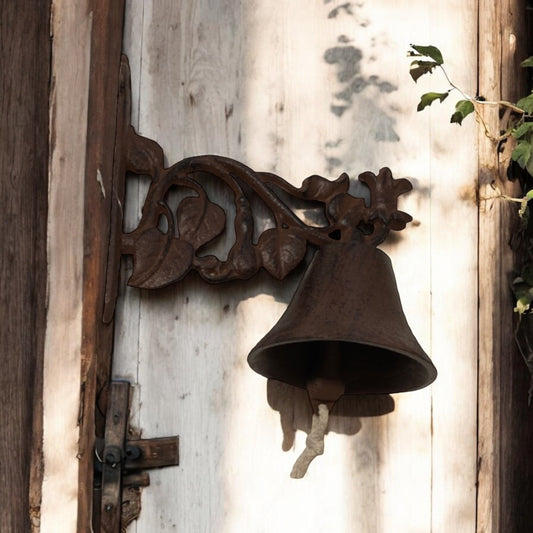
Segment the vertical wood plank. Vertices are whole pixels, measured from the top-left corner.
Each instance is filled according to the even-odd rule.
[[[530,496],[531,490],[529,479],[532,466],[529,457],[533,437],[527,400],[528,377],[514,343],[513,304],[509,289],[516,262],[509,244],[517,223],[516,206],[491,197],[499,190],[513,197],[520,194],[519,184],[508,182],[506,174],[511,148],[508,143],[500,150],[482,134],[480,140],[480,292],[484,297],[480,302],[479,468],[478,513],[478,531],[488,532],[497,531],[517,532],[526,530],[531,522]],[[480,47],[479,92],[491,100],[504,99],[514,101],[527,93],[519,63],[528,56],[527,45],[526,11],[524,2],[511,0],[504,2],[480,2],[480,34],[484,45]],[[498,131],[500,127],[497,111],[486,111],[485,118],[492,131]]]
[[[75,531],[78,505],[78,454],[80,399],[81,332],[83,241],[83,180],[85,164],[87,93],[90,53],[91,17],[86,3],[79,2],[75,5],[54,4],[52,27],[54,41],[52,69],[53,82],[50,107],[51,150],[49,168],[48,271],[48,298],[44,374],[44,439],[43,443],[44,477],[42,492],[41,533],[57,531],[57,524],[61,524],[66,531]]]
[[[477,532],[498,532],[500,509],[500,502],[497,491],[500,477],[500,463],[498,431],[500,420],[500,405],[493,393],[500,388],[499,362],[500,356],[499,351],[502,343],[500,322],[501,318],[502,270],[501,264],[502,242],[506,239],[501,233],[503,204],[497,200],[484,200],[492,196],[492,184],[498,172],[498,156],[494,146],[481,131],[479,142],[480,175],[479,179],[480,213],[479,269],[480,273],[479,291],[484,297],[480,298],[479,321],[479,394],[478,398],[479,412],[478,433],[478,517]],[[490,99],[498,99],[500,95],[500,65],[501,49],[499,25],[500,15],[500,2],[480,1],[479,33],[484,37],[482,46],[480,40],[479,71],[479,92]],[[484,119],[493,130],[498,127],[498,114],[488,109],[483,114]]]
[[[460,93],[451,93],[449,102],[430,108],[428,136],[430,155],[430,199],[431,331],[431,354],[440,374],[432,388],[432,533],[445,533],[453,529],[459,531],[474,531],[476,526],[477,380],[477,312],[478,306],[477,263],[478,215],[476,189],[478,170],[475,121],[467,121],[461,126],[449,123],[455,102],[461,98]],[[430,20],[431,34],[429,42],[438,46],[443,53],[446,69],[453,81],[470,94],[475,94],[477,83],[477,2],[448,1],[433,3]],[[444,90],[448,85],[442,74],[427,79],[434,91]]]
[[[113,194],[112,174],[115,138],[117,95],[122,33],[123,2],[89,1],[70,4],[55,2],[53,12],[54,51],[52,64],[54,80],[51,107],[50,207],[48,252],[49,260],[49,299],[45,350],[44,389],[44,474],[41,531],[56,531],[59,523],[67,531],[91,531],[94,441],[95,433],[103,429],[95,404],[109,377],[112,346],[112,324],[104,324],[102,319],[109,232],[110,205]],[[105,404],[98,407],[105,411]]]
[[[503,343],[501,349],[501,443],[501,505],[500,530],[515,533],[528,530],[533,522],[533,509],[530,503],[533,496],[533,488],[531,481],[533,474],[533,458],[530,451],[533,447],[533,424],[531,416],[531,409],[527,401],[530,376],[513,340],[513,333],[517,323],[515,314],[513,324],[509,318],[510,310],[508,288],[503,286],[503,295],[504,305],[500,308],[506,313]],[[515,101],[530,93],[530,80],[526,79],[528,69],[520,68],[520,62],[533,54],[533,43],[531,43],[531,17],[528,3],[523,0],[505,0],[502,9],[502,30],[501,93],[504,99]],[[511,237],[517,229],[518,223],[515,206],[509,205],[507,209],[505,225]],[[507,146],[500,156],[500,176],[505,177],[510,158],[511,146]],[[507,269],[513,259],[513,271],[520,264],[521,257],[508,257],[507,262]],[[518,188],[515,183],[510,192],[514,194]],[[507,275],[507,284],[511,276]],[[512,255],[507,251],[506,256]]]
[[[82,341],[81,350],[81,387],[83,392],[80,425],[79,457],[80,461],[78,531],[86,531],[90,528],[92,508],[94,438],[104,434],[105,391],[110,378],[114,323],[104,323],[103,315],[110,228],[111,203],[116,201],[120,187],[113,182],[115,136],[122,133],[117,122],[120,85],[119,81],[124,13],[124,1],[93,0],[91,4],[93,24],[90,45],[90,74],[88,90],[86,163],[84,184],[83,287]]]
[[[2,173],[0,181],[1,224],[0,247],[0,300],[1,304],[0,355],[2,370],[0,381],[0,419],[2,423],[2,437],[0,441],[0,530],[7,533],[27,531],[38,524],[40,511],[42,412],[42,371],[44,343],[46,292],[46,245],[48,138],[48,109],[51,49],[49,35],[50,0],[25,2],[24,9],[15,3],[5,2],[0,6],[0,63],[1,67],[0,84],[0,115],[1,119],[0,166]]]

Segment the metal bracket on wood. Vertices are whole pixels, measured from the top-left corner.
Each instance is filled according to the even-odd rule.
[[[122,101],[115,152],[114,197],[104,316],[104,323],[112,320],[117,293],[120,256],[127,255],[133,257],[133,272],[127,283],[131,286],[146,289],[162,288],[182,279],[193,269],[207,282],[214,283],[250,278],[262,268],[278,279],[282,279],[302,262],[309,245],[318,247],[335,242],[355,241],[375,246],[384,241],[391,230],[403,230],[412,217],[397,208],[398,197],[413,188],[407,179],[394,179],[389,168],[382,168],[379,173],[363,172],[357,179],[368,191],[369,201],[349,194],[350,178],[345,172],[333,181],[317,175],[307,177],[300,188],[295,187],[279,176],[269,172],[258,172],[233,159],[214,155],[191,157],[165,168],[163,149],[155,141],[138,135],[130,124],[129,66],[124,57],[121,71]],[[206,246],[228,232],[229,211],[209,199],[207,191],[202,184],[207,178],[224,184],[233,197],[235,208],[233,227],[235,241],[224,260],[201,251]],[[142,210],[142,216],[137,228],[129,232],[123,232],[125,178],[127,174],[150,176],[151,183]],[[271,213],[274,225],[254,237],[254,207],[261,204]],[[298,207],[312,212],[323,220],[322,224],[311,223],[298,216]],[[171,200],[173,192],[180,190],[186,196],[174,207]]]
[[[98,461],[96,471],[101,470],[101,486],[100,524],[97,530],[101,533],[121,533],[129,523],[137,517],[140,511],[140,498],[124,498],[126,491],[133,489],[139,495],[139,487],[149,486],[149,475],[142,470],[179,465],[179,440],[177,436],[160,438],[127,440],[128,430],[129,402],[131,385],[125,381],[113,381],[110,385],[108,406],[106,418],[105,439],[97,443],[96,456]]]

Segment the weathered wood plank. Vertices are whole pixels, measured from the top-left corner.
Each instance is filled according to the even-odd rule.
[[[449,101],[431,109],[428,136],[430,155],[430,205],[431,331],[432,358],[440,373],[433,387],[432,406],[432,533],[445,533],[452,530],[473,532],[476,526],[477,434],[477,318],[478,301],[477,280],[477,255],[478,221],[476,187],[478,170],[475,121],[466,121],[461,127],[449,123],[455,102],[461,98],[460,93],[451,93]],[[469,94],[475,93],[477,82],[477,2],[458,1],[434,2],[428,24],[431,29],[430,43],[438,45],[444,56],[446,69],[453,80]],[[433,91],[446,89],[446,83],[441,75],[429,79]]]
[[[516,206],[498,199],[487,200],[501,190],[513,197],[520,194],[518,183],[508,183],[506,174],[510,151],[508,145],[501,151],[482,134],[479,141],[480,173],[480,261],[479,265],[480,317],[479,454],[478,532],[510,531],[517,532],[528,530],[532,521],[530,472],[532,467],[529,451],[533,442],[533,428],[527,402],[528,375],[514,344],[513,304],[509,289],[515,262],[509,243],[517,224]],[[526,93],[523,75],[518,63],[532,53],[528,49],[525,2],[512,0],[504,2],[482,2],[480,12],[480,59],[479,82],[480,92],[490,100],[504,99],[514,101]],[[498,131],[500,127],[497,111],[486,112],[485,119],[492,131]]]
[[[526,400],[530,381],[530,376],[519,353],[514,344],[512,335],[516,324],[516,315],[514,323],[509,321],[510,308],[508,291],[504,285],[502,292],[502,310],[506,315],[503,345],[502,344],[501,404],[502,421],[501,438],[501,503],[500,530],[515,533],[528,530],[533,522],[533,509],[530,503],[533,497],[533,458],[530,452],[533,447],[533,425],[531,408]],[[508,0],[503,4],[502,29],[501,95],[506,99],[516,101],[531,91],[526,79],[526,69],[520,68],[520,62],[533,54],[533,45],[531,41],[532,19],[527,3],[523,0]],[[507,228],[511,236],[517,227],[516,206],[507,206]],[[505,176],[510,155],[510,148],[508,147],[500,156],[500,175]]]
[[[41,525],[42,533],[56,531],[59,523],[67,531],[75,531],[78,502],[78,441],[79,437],[81,341],[82,296],[84,183],[88,73],[89,69],[91,19],[86,2],[79,2],[75,5],[54,5],[53,27],[54,45],[52,68],[53,84],[50,107],[51,147],[49,170],[50,185],[48,231],[48,307],[46,333],[43,400],[44,404],[44,474]]]
[[[123,2],[89,1],[72,4],[54,3],[53,31],[54,37],[53,70],[54,82],[51,105],[52,150],[50,163],[49,272],[49,301],[45,350],[44,389],[44,475],[41,531],[56,531],[59,523],[67,531],[91,531],[92,488],[94,437],[99,427],[95,402],[109,377],[112,346],[112,325],[103,323],[102,318],[109,233],[110,202],[113,196],[112,177],[115,137],[118,78],[122,37]]]
[[[122,134],[122,126],[118,106],[123,104],[119,99],[124,1],[95,0],[91,3],[93,24],[90,45],[90,75],[88,88],[87,145],[84,187],[83,280],[83,299],[81,365],[81,385],[84,395],[81,399],[80,439],[78,452],[80,461],[78,531],[88,531],[91,523],[93,476],[94,438],[104,434],[104,414],[106,402],[106,388],[110,378],[113,346],[113,322],[105,323],[103,318],[106,283],[112,202],[120,201],[120,187],[113,182],[113,172],[116,164],[115,155],[116,136]]]
[[[498,398],[493,393],[500,389],[499,352],[502,343],[501,318],[501,299],[503,278],[501,265],[498,259],[502,257],[502,243],[507,239],[501,233],[503,204],[499,201],[483,199],[492,196],[492,184],[498,172],[498,157],[495,147],[480,129],[478,145],[480,173],[479,178],[480,212],[479,270],[480,274],[479,288],[480,294],[479,323],[479,386],[478,403],[479,407],[478,424],[478,516],[477,531],[486,533],[499,531],[500,502],[498,491],[500,475],[500,460],[499,439],[495,438],[499,431],[500,409]],[[500,65],[501,35],[499,31],[499,22],[501,15],[498,2],[480,0],[479,34],[485,37],[480,41],[479,72],[479,92],[490,99],[498,99],[500,95]],[[486,122],[494,128],[498,128],[498,114],[487,109],[483,115]]]
[[[0,380],[0,419],[2,423],[2,437],[0,441],[0,530],[7,533],[26,531],[39,522],[40,506],[42,415],[42,373],[46,304],[46,244],[48,141],[48,109],[51,49],[49,35],[50,0],[36,0],[25,3],[24,8],[14,2],[3,2],[0,7],[0,94],[1,139],[0,146],[0,203],[2,207],[0,218],[0,300],[1,304],[0,355],[2,370]]]

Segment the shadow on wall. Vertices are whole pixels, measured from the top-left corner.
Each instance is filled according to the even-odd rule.
[[[343,118],[355,124],[367,124],[366,133],[370,142],[399,142],[400,138],[395,128],[396,120],[381,104],[381,95],[390,93],[399,90],[394,84],[375,75],[365,76],[362,72],[364,54],[361,49],[353,45],[355,35],[340,34],[337,38],[337,43],[325,51],[323,59],[327,64],[336,67],[336,78],[338,87],[332,95],[332,100],[329,111],[339,119]],[[347,167],[347,161],[353,156],[354,150],[353,141],[341,137],[328,140],[325,145],[326,156],[329,172],[333,172],[342,167]],[[359,15],[359,8],[363,5],[346,2],[332,9],[328,14],[327,19],[351,18],[356,20],[352,27],[365,28],[371,23]],[[375,39],[371,38],[371,46],[375,46]]]
[[[271,408],[279,412],[283,438],[282,447],[283,451],[288,451],[293,447],[296,431],[300,430],[308,434],[311,429],[312,411],[307,392],[304,390],[275,380],[269,379],[267,383],[267,399]],[[388,414],[394,410],[394,400],[389,394],[380,395],[345,395],[340,398],[332,411],[327,431],[347,435],[355,435],[363,428],[359,417],[370,417]]]

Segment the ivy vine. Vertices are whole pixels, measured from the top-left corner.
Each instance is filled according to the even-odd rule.
[[[416,111],[422,111],[437,101],[443,103],[452,93],[457,93],[460,97],[455,104],[455,109],[450,118],[450,123],[461,125],[464,119],[471,115],[477,119],[484,129],[486,135],[493,141],[497,143],[510,139],[514,140],[515,145],[510,158],[533,179],[533,91],[515,103],[503,100],[487,101],[482,95],[471,96],[453,82],[445,69],[443,55],[439,49],[432,45],[426,46],[411,44],[407,56],[415,58],[410,64],[409,72],[415,83],[423,76],[438,70],[442,73],[448,85],[445,91],[425,93],[421,95]],[[523,313],[533,312],[533,259],[530,252],[530,257],[512,283],[512,287],[516,300],[515,310],[521,317]],[[528,233],[531,206],[530,202],[533,198],[533,189],[527,187],[522,197],[514,198],[501,194],[503,199],[521,204],[518,211],[524,232]],[[504,130],[496,135],[488,128],[481,112],[482,106],[494,106],[503,111]],[[533,56],[523,61],[520,65],[525,68],[533,68]],[[530,229],[528,239],[533,239]]]

